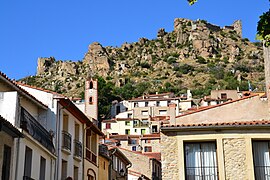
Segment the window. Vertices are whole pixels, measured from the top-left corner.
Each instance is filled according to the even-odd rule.
[[[221,93],[221,99],[227,99],[227,94],[225,93]]]
[[[41,156],[40,159],[40,169],[39,180],[45,180],[46,178],[45,179],[46,171],[46,159]]]
[[[258,180],[266,180],[270,178],[270,159],[269,157],[270,141],[253,141],[252,144],[253,152],[253,156],[255,175],[255,179]]]
[[[125,129],[125,134],[128,135],[130,134],[130,129]]]
[[[136,146],[132,146],[132,151],[136,151]]]
[[[159,108],[160,104],[160,101],[157,101],[156,103],[156,107],[157,105]]]
[[[185,143],[184,147],[185,153],[185,169],[186,179],[188,180],[192,179],[198,180],[202,179],[217,180],[218,178],[217,160],[216,155],[216,144],[213,142],[205,142],[201,143]]]
[[[134,107],[138,107],[138,102],[134,102]]]
[[[148,107],[148,102],[145,102],[145,107]]]
[[[159,110],[159,115],[166,115],[167,114],[167,110]]]
[[[158,128],[157,125],[152,125],[152,133],[157,133],[158,132]]]
[[[120,111],[120,106],[118,106],[120,105],[116,106],[116,114],[118,114],[122,111]]]
[[[141,129],[141,133],[142,135],[146,133],[146,130],[145,129]]]
[[[79,168],[75,166],[74,167],[74,173],[73,171],[74,176],[74,180],[78,180],[79,178]]]
[[[134,145],[138,144],[138,140],[136,139],[128,139],[128,144],[130,145]]]
[[[146,110],[147,111],[143,110],[145,111],[141,111],[141,115],[145,115],[144,116],[148,115],[148,111]]]
[[[61,180],[65,180],[67,176],[67,161],[63,160],[62,161],[62,167],[61,176]]]
[[[25,151],[25,156],[24,171],[24,177],[27,178],[31,178],[32,161],[32,149],[30,149],[30,148],[26,146]]]
[[[132,113],[128,113],[127,116],[127,118],[132,118]]]
[[[10,178],[10,171],[11,155],[11,147],[10,147],[6,145],[4,145],[3,163],[2,166],[2,178],[0,179],[5,180],[9,180]]]
[[[89,97],[89,104],[93,104],[93,97],[91,97],[93,96]]]
[[[111,123],[106,123],[106,129],[111,129]]]
[[[171,102],[169,99],[167,102],[167,105],[168,107]]]
[[[145,146],[144,148],[144,152],[152,152],[152,147],[150,146]]]
[[[93,89],[93,82],[91,81],[89,85],[89,89]]]
[[[130,126],[130,121],[125,121],[125,125],[128,126]]]

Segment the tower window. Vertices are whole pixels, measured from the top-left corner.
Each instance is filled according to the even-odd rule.
[[[93,82],[91,81],[89,85],[89,89],[93,89]]]
[[[91,97],[93,96],[89,97],[89,104],[93,104],[93,97]]]

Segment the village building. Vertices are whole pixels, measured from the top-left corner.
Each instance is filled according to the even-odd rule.
[[[56,171],[55,175],[55,179],[64,179],[68,177],[75,179],[88,179],[95,180],[99,179],[98,176],[98,147],[99,137],[104,135],[103,134],[96,125],[96,121],[89,116],[88,116],[83,112],[68,98],[54,92],[49,91],[19,83],[19,85],[38,99],[48,105],[50,110],[47,115],[51,119],[51,123],[46,125],[51,128],[51,132],[55,135],[54,141],[56,149],[55,156],[56,154],[57,159],[55,167]]]
[[[16,167],[14,154],[15,147],[14,144],[15,138],[23,138],[23,134],[14,126],[8,121],[2,117],[0,115],[0,140],[1,138],[0,145],[0,176],[2,180],[8,180],[13,178],[12,171]]]
[[[270,176],[269,164],[270,160],[269,152],[270,132],[270,116],[269,112],[270,106],[269,90],[270,80],[270,74],[269,57],[265,57],[265,67],[267,94],[267,99],[257,94],[225,102],[221,104],[210,106],[177,116],[174,121],[170,121],[161,127],[161,151],[162,173],[162,178],[165,179],[247,179],[251,180],[258,179],[268,179]]]
[[[48,106],[43,103],[20,87],[13,81],[9,79],[6,75],[0,72],[0,102],[1,128],[4,132],[8,131],[11,136],[1,132],[1,137],[2,151],[0,153],[3,158],[3,163],[1,160],[2,170],[2,179],[40,179],[42,180],[54,178],[55,170],[54,166],[57,158],[55,155],[55,146],[53,142],[53,137],[50,131],[50,129],[42,125],[50,122],[49,118],[47,118]]]

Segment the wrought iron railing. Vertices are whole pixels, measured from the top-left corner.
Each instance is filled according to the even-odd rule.
[[[270,179],[270,166],[256,166],[254,167],[255,171],[255,179],[265,180]]]
[[[152,172],[152,180],[161,180],[161,177],[158,176],[157,172]]]
[[[82,143],[80,141],[76,140],[74,140],[74,156],[78,157],[82,157]]]
[[[205,179],[218,180],[218,168],[217,166],[213,166],[211,167],[187,167],[186,170],[186,180],[191,180],[198,179],[203,180]]]
[[[38,122],[30,113],[23,108],[21,108],[21,115],[20,124],[21,128],[34,138],[36,140],[41,143],[41,144],[51,152],[54,153],[55,150],[54,147],[50,133]]]
[[[71,151],[71,134],[66,131],[63,130],[62,133],[62,148],[67,150],[70,151]]]
[[[32,178],[27,176],[23,176],[23,180],[35,180]]]
[[[88,159],[88,160],[96,165],[97,163],[97,157],[90,149],[86,148],[86,159]]]

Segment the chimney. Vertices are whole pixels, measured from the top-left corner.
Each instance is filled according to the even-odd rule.
[[[176,104],[172,103],[170,103],[169,106],[169,113],[168,113],[170,117],[170,122],[171,126],[172,124],[176,124],[176,117],[175,119],[176,113]]]

